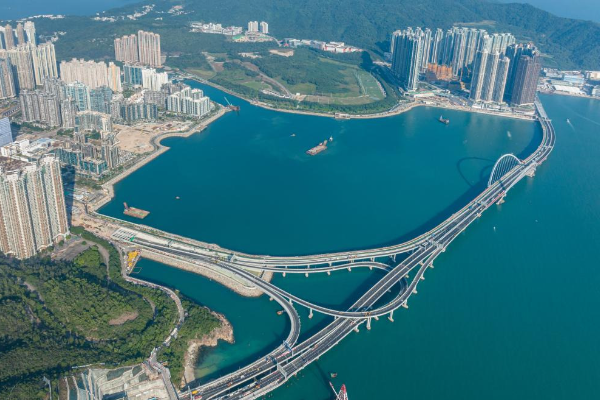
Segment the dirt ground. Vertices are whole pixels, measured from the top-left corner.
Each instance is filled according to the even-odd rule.
[[[164,133],[173,132],[184,131],[189,129],[193,122],[183,122],[172,121],[164,123],[152,123],[136,124],[135,126],[117,125],[113,125],[118,132],[117,137],[119,149],[138,154],[146,153],[152,151],[153,147],[151,143],[152,138]]]

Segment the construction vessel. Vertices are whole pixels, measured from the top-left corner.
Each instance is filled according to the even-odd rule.
[[[307,154],[313,156],[327,149],[327,140],[324,141],[320,143],[316,146],[310,149],[306,152]]]
[[[231,110],[238,112],[240,110],[240,106],[232,105],[226,97],[224,97],[227,103],[227,107]]]
[[[336,397],[335,396],[335,400],[348,400],[348,397],[346,389],[345,384],[342,384],[342,385],[339,392],[337,392],[335,388],[331,382],[329,382],[330,384],[330,386],[334,393]]]
[[[438,121],[447,125],[451,122],[449,121],[451,120],[443,118],[443,117],[441,114],[438,120],[440,120]]]
[[[129,207],[127,203],[125,201],[124,204],[124,212],[123,212],[125,215],[140,219],[143,219],[148,216],[150,212],[136,208],[132,207]]]

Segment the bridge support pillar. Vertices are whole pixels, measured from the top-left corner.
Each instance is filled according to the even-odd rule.
[[[374,262],[374,259],[376,258],[372,257],[371,256],[371,260],[370,258],[371,262]]]
[[[327,271],[327,275],[331,275],[331,271]]]
[[[409,308],[406,301],[402,304],[402,306],[403,308],[408,309]]]
[[[352,269],[351,268],[351,267],[349,267],[347,268],[350,273]]]
[[[371,330],[371,319],[370,316],[367,320],[367,330]]]
[[[388,319],[390,322],[394,322],[393,315],[394,311],[392,310],[389,315]]]
[[[357,324],[354,329],[355,332],[358,333],[359,333],[359,327]]]
[[[269,301],[273,301],[273,297],[271,297],[270,296]]]
[[[429,266],[431,269],[434,269],[434,266],[432,262]]]
[[[369,268],[372,272],[373,267],[371,266],[369,266]]]
[[[424,275],[421,275],[420,280],[425,280]]]
[[[286,273],[284,271],[282,274],[283,277],[286,277]]]
[[[393,254],[392,257],[392,259],[395,263],[396,259],[396,254]]]
[[[379,317],[377,316],[372,317],[377,321],[379,320]]]
[[[418,293],[416,289],[417,288],[413,289],[413,292],[411,293],[416,294]]]
[[[308,277],[308,272],[306,272],[305,275],[305,277]]]
[[[290,305],[293,305],[293,302],[291,298],[289,300]]]
[[[311,319],[313,318],[313,310],[311,309],[309,309],[309,314],[308,318]]]

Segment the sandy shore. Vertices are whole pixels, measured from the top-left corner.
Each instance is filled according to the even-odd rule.
[[[219,340],[223,340],[231,344],[235,342],[233,329],[231,325],[224,315],[212,311],[211,313],[220,320],[221,326],[213,330],[210,334],[206,335],[199,339],[190,340],[188,343],[188,348],[184,356],[184,376],[180,383],[180,387],[185,386],[185,382],[192,382],[195,378],[195,369],[200,350],[204,347],[214,347],[218,345]]]

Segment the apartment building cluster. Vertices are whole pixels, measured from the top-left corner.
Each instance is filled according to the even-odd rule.
[[[223,27],[222,24],[209,22],[210,23],[195,22],[191,22],[190,27],[192,32],[197,32],[213,34],[219,34],[227,36],[234,36],[239,35],[243,33],[243,28],[239,26],[233,26]]]
[[[137,35],[133,34],[114,39],[115,59],[126,63],[138,63],[153,67],[162,67],[160,35],[155,33],[139,30]]]
[[[247,32],[252,33],[261,33],[265,35],[269,35],[269,26],[267,22],[261,21],[260,23],[257,21],[249,21],[248,23],[248,27]]]
[[[21,259],[32,257],[38,252],[64,239],[69,233],[68,222],[59,161],[52,155],[46,155],[35,162],[28,162],[14,158],[0,156],[0,252]]]
[[[511,33],[499,33],[491,34],[481,29],[455,27],[446,31],[438,29],[434,32],[430,29],[412,28],[395,31],[392,35],[390,53],[392,64],[392,70],[402,88],[408,92],[417,90],[419,79],[422,74],[432,79],[443,80],[454,80],[470,84],[469,97],[473,103],[508,103],[516,106],[534,103],[537,82],[541,67],[539,52],[533,44],[518,44]]]
[[[343,42],[325,42],[316,40],[298,39],[291,38],[287,38],[283,40],[283,46],[286,47],[296,48],[301,47],[309,47],[323,51],[341,54],[342,53],[350,53],[359,52],[363,50],[354,46],[348,45]]]
[[[28,21],[24,24],[18,23],[16,33],[10,25],[6,25],[0,32],[0,99],[15,98],[21,90],[34,89],[37,85],[41,85],[46,78],[58,77],[58,73],[54,45],[50,42],[37,44],[35,33],[35,26],[33,22]]]

